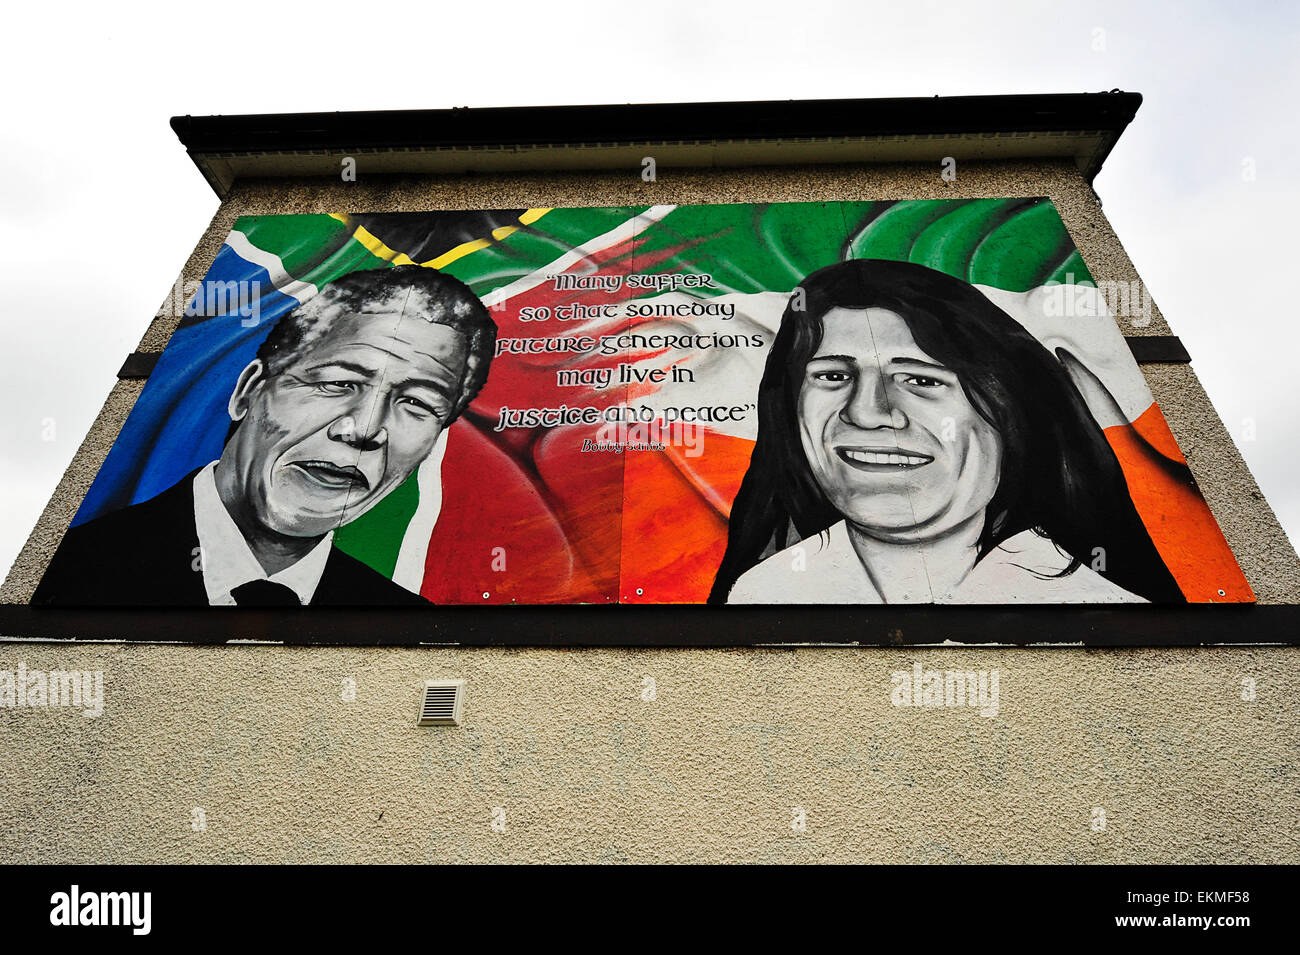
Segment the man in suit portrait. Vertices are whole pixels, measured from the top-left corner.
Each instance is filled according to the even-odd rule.
[[[227,405],[232,424],[219,459],[201,467],[155,497],[83,523],[68,532],[36,592],[32,603],[71,605],[369,605],[424,604],[424,600],[332,546],[334,530],[366,513],[409,477],[483,386],[493,354],[496,328],[483,304],[465,284],[433,269],[413,265],[347,274],[281,317],[235,383]]]

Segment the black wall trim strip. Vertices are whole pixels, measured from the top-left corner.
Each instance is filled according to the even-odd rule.
[[[277,611],[234,608],[168,609],[60,609],[0,604],[0,641],[27,639],[61,642],[94,641],[201,644],[260,641],[299,645],[410,646],[429,644],[476,646],[664,647],[713,647],[773,645],[911,646],[949,642],[972,645],[1076,645],[1110,647],[1300,644],[1300,605],[1083,606],[971,607],[922,605],[885,607],[787,606],[529,606],[394,608],[307,608]]]
[[[138,352],[129,353],[117,374],[118,379],[147,379],[152,373],[162,353],[136,351]]]
[[[1161,336],[1126,336],[1126,341],[1137,362],[1142,363],[1191,363],[1191,357],[1177,336],[1165,335]]]

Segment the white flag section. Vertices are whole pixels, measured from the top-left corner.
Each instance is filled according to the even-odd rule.
[[[450,429],[440,434],[430,455],[422,462],[417,471],[418,504],[403,536],[392,579],[395,583],[415,593],[419,593],[424,577],[428,545],[442,507],[442,486],[441,471]]]
[[[1135,421],[1155,402],[1116,321],[1109,311],[1105,297],[1099,289],[1081,285],[1043,286],[1019,294],[977,284],[979,290],[1038,339],[1048,350],[1062,360],[1101,426],[1106,428]],[[1113,404],[1096,391],[1097,383],[1104,387]],[[1077,369],[1079,364],[1096,379],[1096,383]]]
[[[280,257],[274,253],[257,247],[240,231],[232,229],[227,238],[225,244],[242,259],[265,269],[275,289],[301,303],[318,294],[319,290],[315,285],[296,279],[287,272]]]

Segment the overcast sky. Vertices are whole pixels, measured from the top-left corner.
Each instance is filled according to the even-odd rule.
[[[357,2],[259,3],[175,4],[21,4],[7,11],[0,191],[0,291],[4,367],[0,372],[0,477],[7,500],[0,517],[0,569],[7,571],[100,408],[125,355],[133,349],[219,204],[168,127],[170,115],[508,105],[1074,92],[1122,89],[1143,93],[1144,104],[1095,183],[1109,217],[1161,309],[1194,358],[1194,368],[1293,541],[1300,540],[1300,496],[1293,476],[1300,449],[1300,372],[1286,356],[1300,342],[1295,305],[1283,291],[1295,273],[1292,227],[1300,222],[1300,137],[1295,120],[1300,89],[1300,5],[1289,3],[820,2],[550,4],[510,3],[384,7]]]

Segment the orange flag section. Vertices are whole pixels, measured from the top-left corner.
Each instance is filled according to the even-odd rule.
[[[698,431],[697,456],[687,448],[671,444],[663,451],[625,451],[625,467],[621,601],[629,603],[701,603],[706,600],[725,551],[729,511],[748,467],[755,442],[711,431]]]
[[[754,442],[709,431],[703,433],[700,456],[691,456],[685,448],[670,445],[666,451],[626,452],[620,598],[628,603],[691,603],[705,601],[725,550],[729,509],[747,470]],[[1126,476],[1131,498],[1157,549],[1189,602],[1253,602],[1255,598],[1157,406],[1153,404],[1133,424],[1106,429],[1106,436]]]
[[[1254,602],[1255,598],[1195,481],[1157,405],[1153,403],[1133,424],[1105,429],[1105,434],[1125,473],[1131,498],[1155,546],[1189,602]]]

